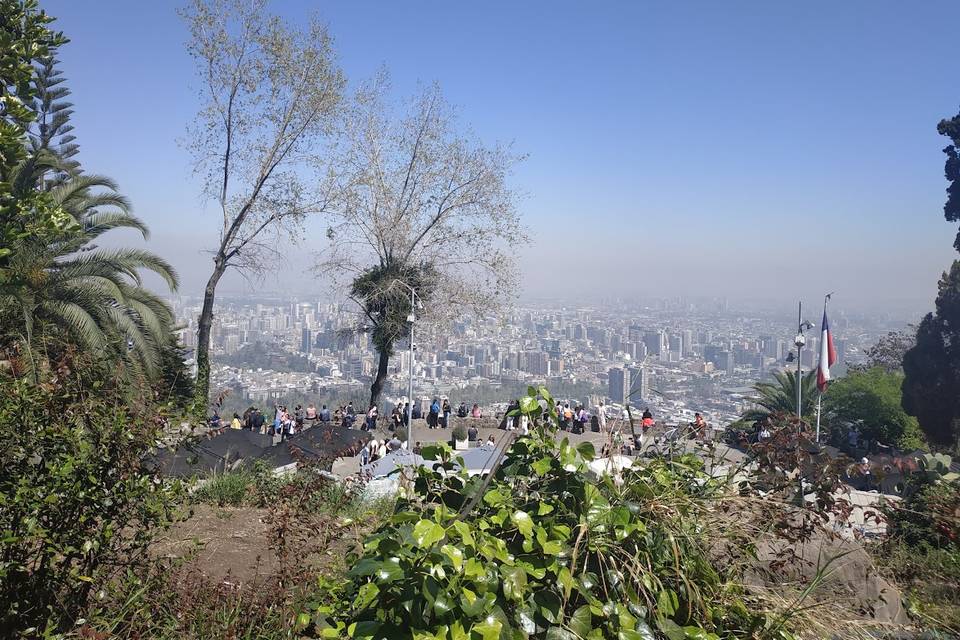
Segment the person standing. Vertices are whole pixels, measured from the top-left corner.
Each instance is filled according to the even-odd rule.
[[[437,428],[439,421],[440,406],[438,400],[435,398],[431,404],[427,420],[429,429]]]
[[[448,400],[444,398],[442,410],[443,416],[443,428],[448,428],[450,425],[449,418],[452,413],[452,409],[450,404]]]
[[[578,429],[578,433],[583,434],[585,431],[585,425],[589,420],[589,416],[585,406],[581,405],[578,412],[577,417]]]
[[[359,456],[359,464],[361,471],[365,467],[370,463],[370,449],[365,445],[361,450]]]
[[[376,404],[371,404],[366,415],[366,421],[365,430],[369,431],[373,431],[376,429],[376,425],[378,410]]]
[[[599,404],[598,412],[597,414],[600,431],[604,433],[606,432],[606,413],[604,403],[602,400]]]
[[[231,423],[231,428],[234,429],[239,430],[243,427],[240,419],[240,416],[236,413],[234,413]]]

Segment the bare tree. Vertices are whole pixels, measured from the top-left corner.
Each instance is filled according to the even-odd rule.
[[[293,27],[266,12],[264,0],[194,0],[180,13],[191,31],[187,49],[197,63],[201,80],[201,107],[187,142],[204,180],[204,198],[217,202],[222,216],[219,243],[213,252],[213,269],[206,286],[198,330],[196,402],[198,411],[205,409],[209,390],[209,350],[216,289],[221,277],[232,267],[246,274],[261,273],[281,238],[291,237],[306,215],[323,209],[331,194],[306,172],[331,132],[339,111],[344,83],[326,27],[314,18],[303,27]]]
[[[426,89],[398,116],[387,102],[382,81],[358,94],[336,155],[340,198],[327,233],[330,245],[317,269],[346,290],[359,309],[359,330],[368,331],[378,352],[378,369],[371,388],[371,403],[379,400],[396,342],[409,335],[410,294],[399,282],[415,289],[424,307],[417,318],[436,323],[465,312],[482,313],[493,311],[516,284],[515,254],[527,239],[516,210],[517,194],[506,184],[513,165],[519,158],[503,146],[485,147],[472,137],[457,130],[455,116],[436,86]]]

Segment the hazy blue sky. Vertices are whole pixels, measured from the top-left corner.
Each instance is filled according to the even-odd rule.
[[[445,2],[336,0],[273,3],[276,10],[293,19],[317,10],[330,25],[344,70],[353,81],[367,78],[385,64],[398,94],[412,94],[419,81],[437,81],[481,139],[511,141],[530,158],[517,170],[514,185],[528,194],[521,210],[535,240],[522,258],[526,289],[543,294],[700,294],[816,300],[829,289],[852,305],[932,304],[938,275],[952,261],[954,226],[943,221],[943,145],[935,124],[958,111],[960,87],[955,71],[955,34],[960,2],[844,2]],[[185,31],[170,2],[46,0],[42,3],[72,40],[61,53],[76,107],[75,122],[86,170],[114,176],[154,232],[152,247],[168,256],[182,272],[186,293],[199,292],[210,261],[199,252],[214,243],[217,216],[201,205],[186,154],[176,145],[197,106],[192,63],[184,52]],[[261,286],[306,291],[320,289],[303,274],[304,260]],[[320,243],[319,225],[309,231],[306,251]],[[243,284],[227,279],[225,291]]]

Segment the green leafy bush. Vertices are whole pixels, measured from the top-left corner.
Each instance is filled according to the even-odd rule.
[[[933,481],[922,475],[916,475],[912,481],[913,485],[908,487],[907,496],[901,504],[892,504],[885,508],[889,536],[913,547],[923,546],[948,549],[960,553],[960,488],[960,482]]]
[[[56,630],[69,624],[85,607],[89,591],[105,570],[144,550],[156,529],[170,519],[175,488],[142,471],[140,460],[155,438],[160,425],[151,416],[124,406],[89,363],[62,362],[45,383],[37,385],[6,377],[0,378],[0,438],[5,443],[0,452],[0,606],[0,628],[22,633],[31,628]]]
[[[452,439],[460,441],[467,440],[468,436],[467,430],[461,423],[452,428],[451,433]]]
[[[732,577],[715,568],[705,543],[705,530],[722,536],[722,528],[706,507],[724,484],[709,477],[695,456],[655,461],[642,468],[596,479],[586,469],[595,452],[588,442],[574,448],[567,439],[557,442],[553,399],[542,387],[521,400],[519,409],[531,419],[533,433],[514,442],[492,478],[483,479],[452,473],[457,463],[446,445],[425,448],[423,456],[437,460],[441,473],[420,469],[407,497],[401,500],[394,515],[365,541],[358,557],[348,558],[350,583],[335,586],[327,604],[315,607],[303,621],[307,631],[327,637],[467,639],[532,638],[616,638],[620,639],[752,637],[762,630],[770,637],[788,636],[782,626],[749,609]]]

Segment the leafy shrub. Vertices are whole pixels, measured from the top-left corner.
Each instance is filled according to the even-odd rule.
[[[513,637],[565,639],[606,637],[624,639],[750,637],[763,629],[771,638],[788,636],[781,626],[747,608],[734,581],[713,566],[703,534],[714,523],[706,504],[723,486],[704,472],[701,461],[690,455],[675,461],[659,460],[617,476],[592,479],[585,469],[595,452],[589,442],[574,448],[567,439],[557,442],[553,399],[542,387],[521,400],[520,409],[534,424],[532,435],[517,439],[492,477],[485,480],[452,473],[457,464],[446,445],[425,448],[424,457],[436,459],[444,474],[419,469],[411,492],[384,525],[367,538],[358,557],[348,558],[350,583],[334,585],[327,604],[313,608],[305,631],[332,638],[345,633],[354,638],[480,638],[490,640]]]
[[[923,546],[947,549],[960,553],[960,490],[960,482],[931,481],[924,476],[916,475],[906,493],[906,497],[900,505],[893,504],[885,508],[889,536],[913,547]]]
[[[84,609],[90,589],[107,567],[123,562],[144,549],[156,529],[170,520],[176,485],[168,485],[142,471],[140,459],[152,444],[160,426],[147,415],[124,405],[89,363],[76,364],[64,360],[43,384],[35,384],[5,377],[0,378],[0,478],[0,582],[0,628],[25,634],[30,628],[56,630],[64,627]]]
[[[451,435],[454,440],[462,441],[468,439],[468,434],[466,428],[461,424],[457,424],[451,431]]]

